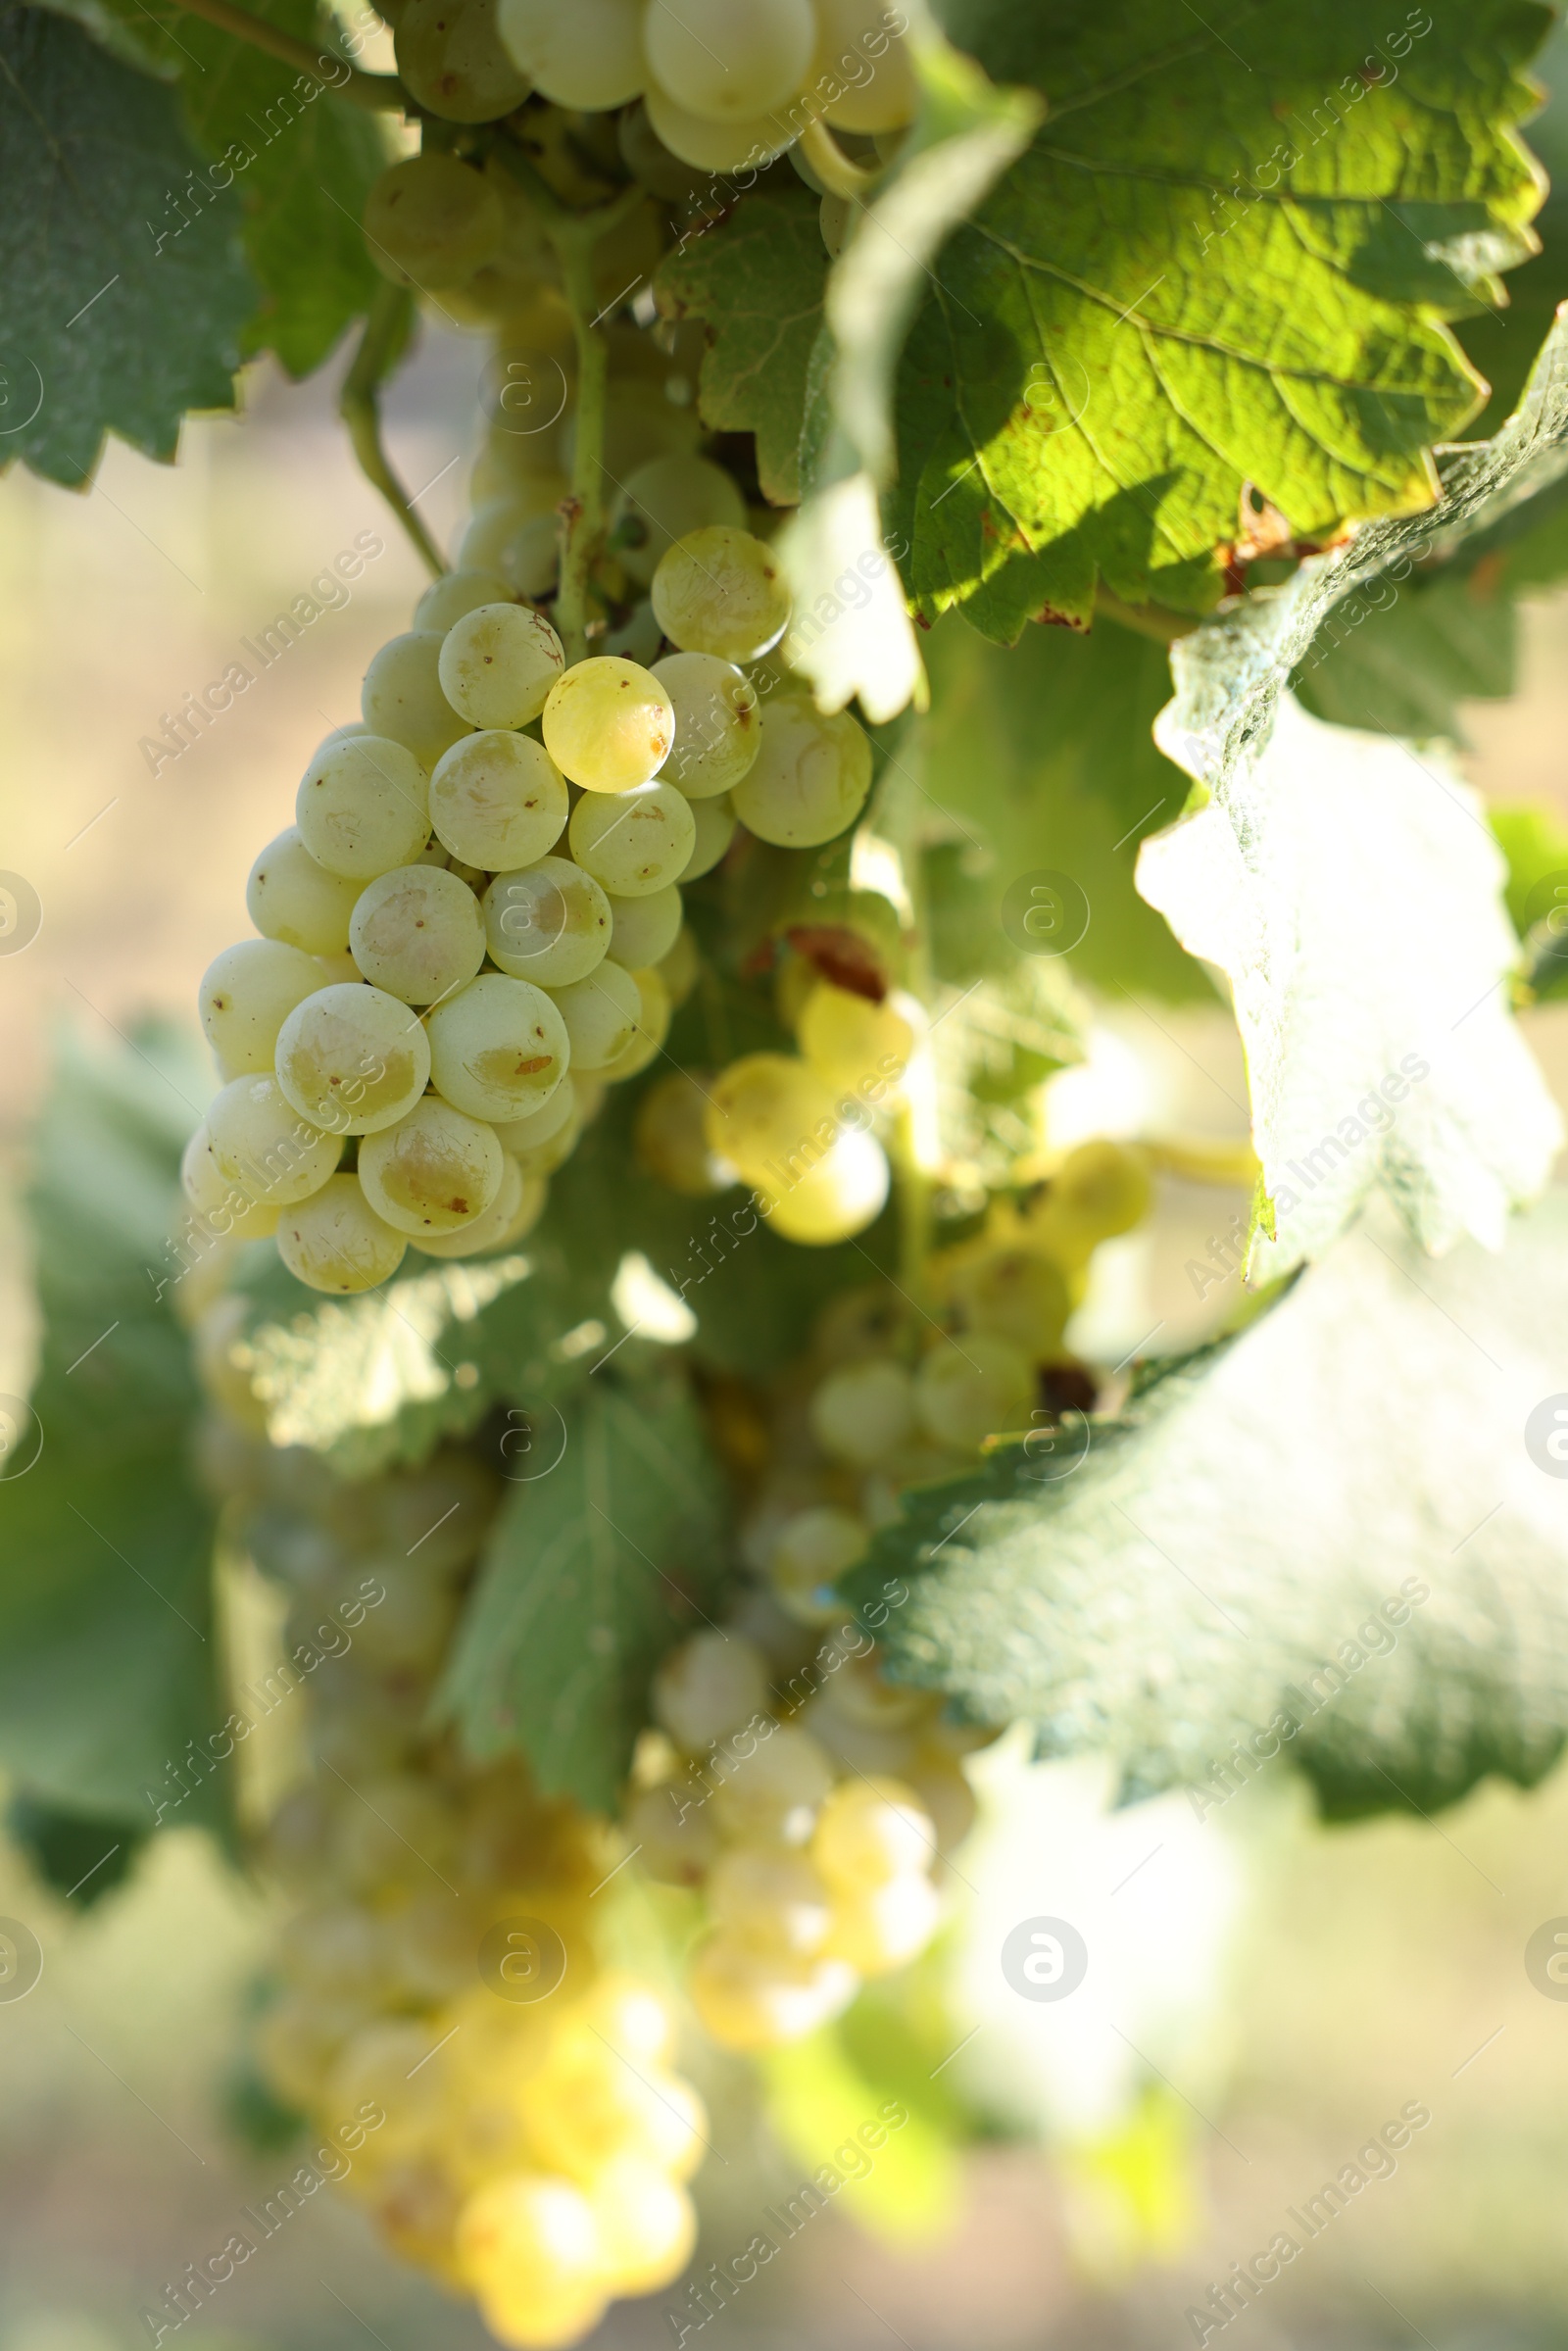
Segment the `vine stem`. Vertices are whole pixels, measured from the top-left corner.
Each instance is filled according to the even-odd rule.
[[[327,89],[350,98],[356,104],[374,111],[405,110],[411,102],[398,76],[367,73],[329,50],[316,48],[225,0],[176,0],[176,5],[307,74]],[[329,79],[322,68],[329,62],[347,72],[347,81]]]
[[[855,200],[864,197],[881,178],[881,167],[871,171],[855,163],[839,146],[825,122],[819,119],[812,121],[801,134],[800,147],[802,156],[829,192],[843,199]]]
[[[604,444],[608,378],[608,346],[589,315],[594,299],[591,245],[575,236],[557,232],[555,240],[562,264],[577,351],[578,372],[571,494],[564,507],[559,588],[554,618],[568,663],[582,660],[586,653],[590,563],[603,525]]]
[[[1095,612],[1126,630],[1168,646],[1196,630],[1201,625],[1198,619],[1179,614],[1154,605],[1137,608],[1125,605],[1101,586],[1096,593]]]
[[[378,392],[404,347],[412,312],[412,297],[406,289],[384,282],[372,300],[356,354],[340,391],[339,408],[361,468],[387,501],[423,563],[436,578],[446,573],[446,564],[391,465],[382,440]]]

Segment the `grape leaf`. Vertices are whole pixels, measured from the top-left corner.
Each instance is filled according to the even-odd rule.
[[[204,151],[231,171],[244,204],[246,249],[263,291],[263,308],[246,329],[246,351],[272,350],[291,376],[305,376],[326,359],[352,320],[366,311],[381,280],[368,255],[360,223],[368,187],[392,156],[384,129],[374,116],[333,96],[330,89],[200,20],[188,20],[180,37],[193,55],[183,76],[188,118]],[[344,73],[313,0],[269,0],[254,12],[316,48],[329,76]]]
[[[470,1753],[482,1760],[521,1746],[545,1793],[569,1793],[591,1810],[614,1810],[646,1708],[647,1681],[667,1646],[702,1620],[720,1570],[721,1504],[699,1415],[679,1376],[622,1389],[610,1370],[556,1416],[560,1450],[513,1494],[497,1522],[435,1703],[459,1725]]]
[[[898,430],[902,468],[891,523],[910,549],[905,576],[924,614],[958,605],[982,632],[1010,644],[1028,618],[1049,614],[1087,626],[1099,580],[1121,600],[1202,611],[1220,596],[1246,485],[1256,485],[1300,537],[1326,538],[1346,519],[1424,508],[1437,488],[1429,448],[1458,432],[1484,390],[1444,321],[1496,297],[1496,269],[1524,258],[1542,188],[1512,129],[1535,102],[1521,69],[1551,24],[1545,9],[1500,0],[1414,11],[1391,37],[1358,0],[1299,11],[1245,6],[1219,24],[1152,0],[1031,12],[983,3],[950,10],[952,30],[996,75],[1048,90],[1052,110],[1033,146],[949,244],[901,368]]]
[[[1058,630],[1034,629],[1010,652],[991,646],[956,620],[947,620],[926,641],[933,704],[899,759],[907,770],[906,801],[909,824],[930,830],[938,809],[947,815],[971,867],[986,854],[983,898],[974,909],[973,945],[1012,961],[1016,951],[1002,929],[1002,900],[1018,877],[1040,870],[1063,872],[1084,892],[1089,926],[1069,958],[1074,975],[1104,987],[1130,989],[1173,1001],[1212,999],[1212,983],[1138,895],[1133,881],[1140,838],[1169,823],[1185,802],[1188,782],[1154,746],[1151,729],[1169,693],[1169,665],[1163,646],[1107,623],[1084,639]]]
[[[1546,171],[1551,185],[1532,226],[1544,249],[1509,274],[1503,301],[1458,323],[1455,330],[1467,354],[1491,386],[1490,402],[1468,428],[1471,437],[1482,438],[1500,428],[1522,394],[1538,350],[1550,329],[1556,306],[1568,291],[1568,26],[1560,20],[1534,64],[1534,72],[1547,86],[1547,106],[1529,124],[1529,144]]]
[[[180,234],[158,238],[173,221],[167,208],[196,163],[173,92],[117,61],[71,22],[38,10],[19,8],[0,18],[0,179],[7,196],[0,227],[0,305],[5,317],[3,462],[21,456],[36,472],[75,488],[89,477],[110,429],[151,458],[172,460],[186,411],[231,409],[242,328],[257,296],[238,245],[239,206],[230,193],[218,193]]]
[[[0,1758],[26,1788],[62,1809],[152,1827],[147,1788],[172,1795],[167,1766],[224,1721],[210,1592],[215,1512],[188,1466],[188,1445],[199,1404],[187,1339],[172,1315],[167,1241],[178,1206],[177,1158],[209,1087],[173,1036],[145,1034],[137,1052],[100,1062],[68,1038],[34,1139],[35,1173],[29,1202],[44,1328],[42,1365],[0,1495]],[[199,1783],[179,1818],[222,1819],[229,1791],[220,1774]]]
[[[1517,954],[1497,897],[1501,863],[1470,794],[1436,754],[1419,755],[1396,739],[1321,727],[1282,690],[1325,621],[1339,626],[1381,579],[1397,587],[1418,557],[1453,561],[1468,543],[1530,533],[1532,502],[1550,503],[1568,476],[1568,322],[1561,322],[1544,350],[1520,409],[1494,440],[1453,462],[1432,514],[1369,523],[1347,548],[1303,564],[1286,587],[1184,637],[1171,652],[1178,693],[1156,724],[1156,740],[1198,779],[1206,799],[1140,852],[1138,886],[1189,947],[1229,971],[1247,1051],[1264,1196],[1251,1265],[1274,1274],[1323,1247],[1376,1186],[1394,1191],[1413,1230],[1440,1249],[1466,1230],[1495,1241],[1508,1205],[1544,1183],[1560,1128],[1544,1087],[1507,1015],[1503,979]],[[1427,1063],[1390,1130],[1377,1092]]]
[[[759,476],[764,495],[776,505],[795,505],[801,496],[799,460],[809,364],[820,328],[827,257],[818,224],[818,204],[807,191],[763,188],[744,198],[722,229],[689,230],[661,265],[656,282],[661,307],[669,317],[694,316],[706,321],[710,339],[700,369],[699,404],[704,422],[714,431],[749,431],[756,435]]]
[[[824,331],[811,369],[818,395],[808,413],[804,444],[811,453],[801,512],[781,536],[780,552],[793,591],[796,620],[783,649],[793,668],[809,679],[819,707],[835,711],[857,697],[870,719],[882,723],[926,695],[919,655],[884,535],[878,500],[898,469],[891,389],[908,325],[942,242],[1025,144],[1042,111],[1035,92],[997,89],[922,19],[909,36],[919,95],[916,115],[894,166],[858,212],[824,294]]]
[[[1568,1195],[1555,1193],[1513,1230],[1500,1257],[1466,1243],[1437,1266],[1423,1260],[1386,1213],[1369,1219],[1234,1341],[1167,1373],[1121,1419],[1004,1445],[974,1475],[915,1492],[846,1586],[848,1598],[902,1575],[911,1591],[883,1635],[897,1676],[952,1692],[977,1720],[1031,1722],[1044,1753],[1109,1752],[1129,1798],[1186,1783],[1220,1798],[1256,1769],[1278,1711],[1298,1723],[1283,1744],[1332,1814],[1451,1803],[1490,1771],[1531,1786],[1554,1761],[1568,1733],[1568,1488],[1540,1439],[1527,1450],[1526,1420],[1565,1384],[1561,1335],[1568,1313]],[[1396,1628],[1374,1613],[1402,1593],[1408,1616]]]

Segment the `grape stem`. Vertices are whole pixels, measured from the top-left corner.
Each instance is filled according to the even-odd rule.
[[[1195,631],[1200,624],[1199,620],[1152,605],[1138,608],[1127,606],[1106,591],[1102,584],[1096,595],[1095,612],[1118,626],[1156,642],[1168,645]]]
[[[305,42],[225,0],[176,0],[176,5],[303,73],[324,87],[371,111],[409,110],[412,102],[397,75],[367,73],[333,52]],[[340,70],[348,79],[331,79],[323,69],[329,65]]]
[[[571,493],[563,506],[564,524],[559,585],[553,618],[569,663],[586,656],[590,565],[603,529],[605,468],[603,461],[609,347],[599,329],[603,318],[623,296],[599,306],[592,268],[594,247],[643,202],[643,190],[634,182],[610,203],[585,213],[574,213],[559,199],[526,156],[511,141],[501,141],[495,151],[535,206],[559,258],[576,344],[578,379]]]
[[[405,349],[413,313],[412,295],[406,289],[384,282],[372,300],[355,357],[341,387],[339,410],[362,470],[388,502],[422,562],[436,578],[448,568],[390,463],[382,439],[378,391]]]
[[[880,169],[868,170],[857,164],[842,150],[825,122],[818,119],[808,124],[800,139],[801,155],[828,192],[843,199],[856,200],[865,197],[881,176]]]

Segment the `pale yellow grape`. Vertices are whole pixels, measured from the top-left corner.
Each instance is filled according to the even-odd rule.
[[[677,2177],[689,2176],[704,2154],[705,2109],[695,2091],[679,2078],[631,2068],[583,2017],[565,2017],[558,2022],[542,2066],[528,2078],[530,2134],[549,2167],[587,2181],[614,2157],[630,2153],[658,2163]]]
[[[570,1043],[570,1064],[587,1072],[602,1070],[617,1058],[631,1042],[641,1009],[641,997],[636,981],[620,965],[605,960],[587,978],[553,990],[553,1001]]]
[[[454,624],[439,649],[438,672],[442,689],[450,705],[475,727],[507,729],[520,727],[540,713],[565,663],[562,642],[548,619],[528,607],[509,602],[478,607]]]
[[[691,854],[678,878],[681,885],[696,880],[713,868],[726,854],[737,829],[737,821],[730,798],[726,796],[693,803],[695,837]]]
[[[833,127],[859,133],[887,132],[913,122],[919,95],[909,51],[902,33],[890,33],[886,0],[813,0],[817,25],[817,40],[810,71],[811,88],[826,102],[825,119]]]
[[[457,1108],[477,1119],[507,1122],[542,1105],[561,1081],[572,1056],[567,1025],[556,1003],[537,986],[498,972],[483,974],[428,1014],[431,1072],[437,1092]]]
[[[611,895],[635,898],[650,895],[671,885],[687,864],[697,836],[693,807],[673,786],[655,781],[615,794],[585,794],[571,814],[567,836],[573,859]]]
[[[332,984],[351,984],[364,977],[350,953],[312,955],[312,960],[318,970],[317,987]]]
[[[865,1229],[881,1211],[889,1195],[890,1173],[885,1153],[874,1137],[858,1130],[845,1130],[819,1156],[801,1152],[759,1181],[760,1207],[773,1230],[786,1240],[806,1246],[826,1246],[852,1237]]]
[[[673,945],[682,920],[682,902],[679,890],[670,884],[661,890],[636,897],[610,896],[612,925],[609,953],[612,958],[632,970],[660,962]]]
[[[502,2301],[524,2312],[532,2304],[544,2315],[563,2302],[578,2302],[585,2313],[603,2298],[597,2285],[602,2255],[598,2229],[586,2197],[567,2180],[541,2174],[516,2173],[493,2180],[468,2200],[458,2219],[455,2256],[461,2273],[488,2310]],[[532,2340],[513,2333],[504,2339]]]
[[[501,1188],[494,1201],[473,1223],[446,1236],[422,1236],[416,1245],[423,1254],[440,1259],[461,1259],[513,1246],[530,1230],[542,1212],[549,1194],[545,1177],[524,1173],[514,1156],[507,1155]]]
[[[514,353],[509,344],[498,349],[493,366],[498,384],[498,405],[470,472],[468,490],[470,506],[475,513],[545,475],[558,480],[554,433],[549,429],[529,429],[530,423],[541,427],[561,399],[562,382],[546,357],[542,360],[531,347]],[[544,404],[545,377],[554,389],[548,406]]]
[[[1034,1362],[1048,1361],[1062,1353],[1063,1333],[1073,1305],[1066,1276],[1056,1259],[1040,1249],[1007,1247],[993,1249],[955,1269],[946,1284],[947,1294],[958,1310],[967,1329],[992,1333],[1012,1342]]]
[[[460,568],[438,578],[424,591],[415,609],[414,627],[416,632],[445,632],[469,612],[482,606],[510,601],[510,584],[498,573],[489,569]]]
[[[860,812],[870,789],[871,746],[861,727],[846,710],[823,716],[806,696],[789,692],[776,695],[762,706],[761,743],[752,769],[730,796],[737,814],[753,834],[776,846],[799,848],[820,845],[842,834]]]
[[[698,172],[666,148],[654,131],[645,105],[635,105],[623,111],[617,123],[616,136],[621,157],[632,175],[646,188],[669,202],[680,203],[695,199],[701,186]]]
[[[706,1097],[702,1087],[684,1071],[671,1071],[646,1090],[638,1104],[633,1133],[633,1146],[638,1164],[681,1196],[702,1199],[725,1188],[724,1167],[710,1148],[705,1130]]]
[[[834,1091],[855,1092],[875,1078],[891,1084],[904,1074],[913,1050],[914,1034],[911,1024],[889,1003],[875,1004],[864,997],[822,980],[808,998],[795,1032],[803,1053]]]
[[[456,858],[480,871],[499,873],[529,865],[548,854],[566,825],[569,805],[565,783],[543,747],[526,735],[491,729],[465,737],[439,759],[430,781],[429,813],[436,836]]]
[[[907,1964],[924,1949],[939,1924],[941,1903],[930,1878],[917,1869],[884,1884],[842,1892],[836,1904],[834,1923],[826,1944],[827,1952],[849,1963],[859,1975],[874,1977]]]
[[[407,1004],[370,986],[337,985],[322,990],[294,1009],[278,1037],[276,1077],[285,1096],[301,1114],[335,1134],[367,1135],[397,1123],[422,1095],[430,1074],[431,1056],[426,1031]]]
[[[572,1121],[577,1112],[577,1082],[570,1074],[564,1076],[544,1104],[536,1111],[526,1116],[498,1124],[495,1130],[504,1151],[510,1154],[518,1154],[535,1149],[549,1142]]]
[[[290,827],[267,846],[255,861],[247,883],[247,912],[263,936],[298,948],[312,955],[341,954],[347,952],[351,919],[360,892],[359,882],[327,871],[310,855],[296,827]]]
[[[695,2247],[697,2229],[696,2213],[685,2188],[670,2180],[661,2167],[631,2155],[614,2158],[594,2180],[589,2190],[599,2228],[608,2290],[618,2296],[644,2295],[673,2282],[683,2272]]]
[[[690,930],[683,926],[674,944],[659,966],[674,1007],[682,1004],[691,994],[701,974],[701,957]]]
[[[321,986],[320,970],[312,955],[280,941],[266,938],[241,942],[223,951],[209,967],[200,986],[198,1005],[203,1027],[224,1079],[251,1072],[271,1072],[277,1032],[293,1006]]]
[[[838,1894],[852,1894],[927,1868],[936,1851],[934,1826],[908,1786],[895,1779],[854,1778],[840,1782],[825,1801],[812,1838],[811,1860]]]
[[[504,565],[507,585],[511,592],[532,602],[553,595],[559,578],[562,519],[554,511],[517,525],[499,550],[498,561]]]
[[[837,1612],[836,1581],[864,1556],[869,1533],[863,1521],[833,1504],[819,1504],[796,1513],[779,1531],[768,1569],[777,1598],[789,1614],[806,1623],[824,1623]]]
[[[619,1083],[637,1075],[650,1066],[662,1050],[670,1026],[672,1008],[666,987],[657,968],[645,967],[631,972],[638,991],[639,1006],[633,1036],[621,1053],[612,1061],[604,1065],[601,1074],[607,1083]]]
[[[205,1120],[193,1133],[182,1155],[180,1171],[182,1190],[203,1224],[220,1237],[244,1241],[267,1238],[274,1231],[280,1206],[256,1202],[234,1182],[222,1174],[213,1153],[209,1132]]]
[[[285,1210],[274,1234],[280,1259],[295,1277],[317,1291],[348,1295],[363,1293],[383,1283],[398,1269],[408,1246],[406,1237],[386,1224],[372,1210],[355,1174],[336,1175],[311,1198]]]
[[[312,759],[298,789],[295,819],[307,852],[330,872],[362,882],[417,858],[428,836],[427,778],[415,755],[400,742],[368,734],[337,742]]]
[[[516,482],[476,510],[466,528],[459,554],[463,566],[497,571],[510,582],[513,575],[507,559],[526,527],[543,517],[554,519],[559,502],[569,494],[569,484],[560,472],[546,471]]]
[[[790,619],[790,596],[783,574],[770,549],[745,529],[712,526],[693,532],[665,552],[656,571],[651,590],[654,611],[666,637],[681,650],[706,653],[734,663],[756,661],[779,640]]]
[[[729,171],[746,167],[760,169],[783,152],[800,133],[784,114],[759,116],[732,122],[717,122],[693,113],[652,83],[643,95],[649,122],[662,144],[684,162],[710,171]]]
[[[889,1361],[852,1363],[829,1374],[813,1392],[809,1407],[810,1424],[818,1443],[830,1456],[861,1470],[876,1467],[896,1457],[912,1440],[915,1425],[914,1385],[904,1365]]]
[[[983,1332],[966,1333],[960,1342],[941,1342],[922,1361],[916,1379],[916,1409],[921,1426],[936,1443],[961,1453],[975,1453],[987,1436],[1029,1428],[1036,1396],[1034,1377],[1028,1357],[1007,1340]]]
[[[707,459],[673,452],[652,460],[635,469],[623,484],[612,514],[614,547],[629,577],[646,588],[667,547],[694,530],[716,523],[743,529],[747,518],[746,502],[731,475]]]
[[[744,1757],[727,1748],[710,1765],[710,1776],[722,1780],[710,1799],[721,1834],[739,1843],[761,1842],[804,1847],[809,1840],[817,1812],[834,1781],[830,1759],[817,1741],[804,1731],[784,1723],[764,1738],[759,1734],[756,1746]]]
[[[723,1071],[710,1087],[706,1125],[710,1149],[733,1164],[748,1181],[766,1182],[774,1160],[785,1162],[806,1148],[821,1150],[837,1131],[833,1097],[806,1062],[780,1053],[762,1053],[740,1057]]]
[[[743,2052],[758,2052],[802,2038],[832,2020],[851,2003],[860,1981],[853,1968],[839,1959],[822,1957],[792,1958],[757,1951],[720,1935],[704,1943],[691,1964],[688,1992],[700,2022],[719,2044]]]
[[[273,1076],[255,1074],[238,1077],[223,1087],[209,1105],[205,1121],[213,1161],[220,1176],[253,1200],[279,1207],[298,1202],[321,1188],[332,1174],[342,1153],[339,1138],[303,1116]]]
[[[444,638],[441,632],[423,629],[393,637],[377,652],[367,670],[362,689],[362,711],[368,725],[375,732],[407,747],[428,774],[445,751],[468,731],[467,723],[449,704],[441,686],[439,664]]]
[[[707,1890],[710,1912],[720,1931],[735,1941],[760,1950],[806,1957],[821,1948],[832,1924],[832,1898],[822,1878],[808,1860],[796,1853],[744,1845],[729,1848],[718,1856],[710,1877]]]
[[[692,403],[682,407],[662,398],[651,398],[647,375],[610,382],[606,398],[604,465],[607,480],[623,481],[640,465],[658,454],[693,448],[702,431]],[[574,407],[568,407],[560,425],[558,437],[558,463],[568,468],[574,464],[577,420]]]
[[[710,1631],[691,1636],[666,1655],[654,1678],[650,1698],[655,1719],[683,1749],[696,1753],[747,1725],[767,1709],[768,1693],[764,1662],[760,1652],[741,1635]]]
[[[677,652],[654,663],[653,672],[667,693],[675,713],[675,739],[662,776],[695,802],[726,792],[749,771],[760,743],[760,698],[756,687],[733,662],[705,652]]]
[[[653,79],[677,105],[706,120],[728,125],[763,115],[785,103],[805,81],[817,38],[809,0],[747,0],[743,8],[731,0],[679,0],[679,6],[651,6],[644,24],[645,55]]]
[[[399,1124],[364,1139],[359,1155],[359,1177],[372,1207],[388,1224],[414,1238],[456,1231],[481,1215],[500,1192],[506,1162],[502,1149],[490,1125],[460,1112],[437,1096],[427,1094]]]
[[[466,123],[488,122],[514,112],[529,94],[529,80],[517,68],[498,35],[496,0],[402,0],[395,30],[396,71],[416,102],[442,120]]]
[[[476,975],[485,955],[485,930],[478,904],[467,885],[447,869],[426,865],[408,865],[377,877],[368,884],[357,905],[350,932],[356,965],[369,983],[411,1004],[429,1004]]]
[[[674,737],[674,710],[667,694],[655,676],[640,664],[612,656],[599,656],[573,664],[554,684],[543,707],[542,728],[545,747],[563,774],[592,793],[619,795],[653,780],[668,754]]]
[[[371,186],[364,211],[365,234],[371,261],[393,283],[422,290],[458,284],[490,259],[501,242],[505,219],[498,195],[481,174],[444,152],[431,150],[391,165]]]
[[[623,1815],[626,1837],[638,1847],[638,1868],[658,1883],[695,1887],[703,1883],[718,1849],[717,1835],[710,1807],[695,1800],[702,1791],[679,1781],[640,1791],[633,1796]]]
[[[1068,1154],[1046,1193],[1030,1211],[1029,1224],[1037,1244],[1068,1267],[1085,1264],[1100,1242],[1131,1231],[1148,1215],[1152,1190],[1147,1157],[1134,1148],[1107,1139],[1083,1144]]]
[[[641,38],[643,0],[574,0],[566,7],[560,0],[502,0],[498,24],[502,40],[542,96],[564,108],[595,112],[616,109],[639,97],[646,74]]]
[[[612,920],[608,898],[598,882],[568,858],[548,857],[517,872],[499,872],[484,895],[483,911],[490,955],[505,973],[556,989],[586,977],[605,958],[611,941]]]

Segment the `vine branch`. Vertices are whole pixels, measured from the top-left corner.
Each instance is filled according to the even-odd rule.
[[[339,393],[339,409],[361,468],[391,506],[410,540],[433,576],[441,577],[448,568],[389,461],[382,440],[378,391],[405,347],[412,316],[411,293],[388,282],[381,286],[371,303],[356,354]]]
[[[226,0],[175,0],[176,5],[305,73],[324,87],[371,111],[404,110],[410,103],[402,82],[396,75],[367,73],[325,48],[316,48]],[[348,80],[331,80],[322,69],[328,63],[343,70]]]

